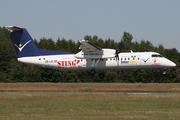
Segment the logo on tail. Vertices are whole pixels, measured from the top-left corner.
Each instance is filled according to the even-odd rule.
[[[32,41],[30,40],[27,42],[22,46],[22,44],[19,44],[19,48],[18,45],[14,44],[19,50],[21,52],[24,47],[30,42]]]

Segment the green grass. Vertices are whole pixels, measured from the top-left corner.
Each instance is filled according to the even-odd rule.
[[[85,119],[90,120],[120,120],[118,119],[125,120],[146,120],[150,119],[155,120],[179,120],[180,116],[180,96],[178,93],[164,94],[151,94],[135,95],[131,94],[117,93],[81,92],[56,93],[46,93],[40,92],[42,93],[35,93],[22,92],[18,93],[0,93],[0,119],[22,120],[26,119],[39,120],[81,120]]]

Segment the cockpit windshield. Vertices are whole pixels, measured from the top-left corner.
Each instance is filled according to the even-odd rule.
[[[158,54],[152,54],[152,57],[164,57],[162,55]]]

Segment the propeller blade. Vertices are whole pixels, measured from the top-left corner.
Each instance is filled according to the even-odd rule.
[[[116,46],[115,56],[117,61],[117,57],[118,59],[119,61],[119,55],[118,55],[120,52],[117,48]]]

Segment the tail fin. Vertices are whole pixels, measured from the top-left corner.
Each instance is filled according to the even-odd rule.
[[[10,37],[12,42],[18,58],[23,57],[38,56],[40,55],[40,52],[38,48],[33,41],[33,40],[25,28],[21,28],[13,26],[6,26],[8,27],[5,27],[9,29],[13,31],[10,33]]]

